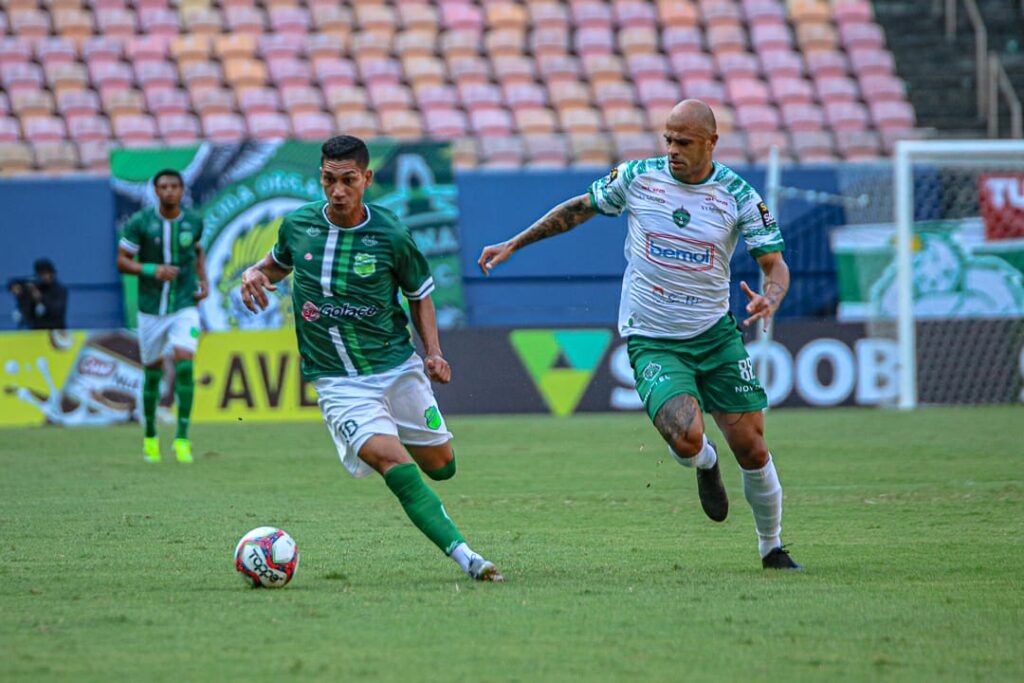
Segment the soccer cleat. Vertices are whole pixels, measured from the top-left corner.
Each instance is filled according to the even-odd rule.
[[[784,546],[780,546],[770,551],[767,555],[762,558],[762,565],[764,569],[771,569],[797,571],[804,571],[804,567],[793,560]]]
[[[148,463],[156,463],[160,461],[161,457],[158,437],[144,437],[144,461]]]
[[[503,582],[504,578],[494,564],[486,560],[480,556],[476,556],[471,560],[467,573],[471,578],[477,581],[488,582]]]
[[[191,452],[191,447],[189,439],[179,439],[174,439],[174,448],[176,453],[177,461],[180,463],[193,463],[193,458]]]
[[[716,459],[715,465],[709,469],[696,469],[699,496],[702,507],[706,515],[713,521],[722,522],[728,517],[729,503],[728,496],[721,477],[719,464]],[[714,444],[709,441],[713,449]]]

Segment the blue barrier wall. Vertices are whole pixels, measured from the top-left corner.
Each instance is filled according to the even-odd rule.
[[[526,227],[559,202],[583,192],[605,170],[461,171],[457,176],[461,217],[462,263],[469,325],[476,326],[505,326],[615,323],[624,261],[625,218],[595,218],[571,232],[530,246],[486,279],[475,263],[483,246],[503,240]],[[0,273],[6,278],[30,274],[33,260],[45,255],[55,261],[61,281],[69,288],[68,325],[79,328],[119,327],[122,320],[120,282],[115,266],[115,241],[112,193],[105,178],[39,178],[0,180],[0,201],[5,208],[2,229],[7,247],[0,255]],[[794,272],[793,287],[779,315],[785,317],[821,315],[836,306],[836,280],[826,227],[844,223],[841,209],[787,200],[778,218],[787,242],[786,258]],[[837,174],[831,166],[811,169],[787,169],[782,184],[835,192]],[[757,264],[740,247],[732,262],[734,280],[746,279],[753,286],[758,280]],[[0,298],[0,329],[12,329],[13,298],[5,292]],[[759,191],[763,191],[764,171],[756,168],[737,168]],[[736,285],[733,292],[734,311],[739,315],[744,298]]]
[[[120,282],[116,269],[116,242],[113,228],[113,200],[108,178],[27,178],[23,179],[4,179],[0,184],[0,204],[3,208],[0,229],[5,247],[0,252],[0,273],[5,286],[0,299],[0,329],[13,329],[14,298],[6,291],[6,283],[11,277],[32,276],[32,264],[37,258],[49,257],[57,268],[58,278],[68,289],[67,325],[76,328],[117,328],[122,322]]]

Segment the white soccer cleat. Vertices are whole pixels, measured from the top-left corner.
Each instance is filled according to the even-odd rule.
[[[482,557],[478,555],[470,561],[469,567],[466,573],[473,579],[477,581],[488,582],[504,582],[504,577],[492,562],[486,560]]]

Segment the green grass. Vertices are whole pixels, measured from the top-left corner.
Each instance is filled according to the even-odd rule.
[[[454,480],[433,485],[473,546],[497,562],[509,579],[504,585],[474,585],[413,528],[378,477],[352,481],[337,460],[323,424],[199,426],[194,430],[197,464],[182,467],[167,458],[159,466],[142,463],[140,428],[0,431],[0,653],[0,680],[275,680],[687,681],[790,680],[853,681],[1024,681],[1024,506],[1020,407],[926,410],[910,414],[863,410],[775,411],[768,416],[769,438],[786,492],[784,537],[806,574],[765,573],[759,567],[752,522],[734,463],[723,469],[734,507],[727,523],[714,525],[700,513],[692,473],[674,465],[643,415],[454,419],[460,471]],[[235,542],[244,532],[263,523],[285,527],[301,546],[301,564],[294,583],[280,591],[248,590],[230,563]]]

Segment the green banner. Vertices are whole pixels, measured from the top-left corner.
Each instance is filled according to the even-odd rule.
[[[122,149],[112,152],[111,171],[119,230],[132,213],[157,201],[150,181],[156,172],[167,167],[181,171],[186,183],[186,204],[204,213],[204,240],[211,295],[199,305],[206,330],[273,329],[292,325],[290,279],[281,284],[271,307],[255,317],[242,306],[238,291],[243,270],[264,256],[276,240],[278,227],[284,215],[305,203],[325,198],[319,182],[320,143],[297,141],[271,142],[251,141],[240,144],[211,144],[170,149]],[[385,206],[404,220],[430,264],[436,286],[433,296],[441,328],[459,327],[466,318],[459,257],[457,190],[453,178],[450,147],[445,143],[425,142],[411,143],[378,140],[368,141],[374,178],[364,201]],[[126,323],[134,328],[135,278],[126,278]]]

